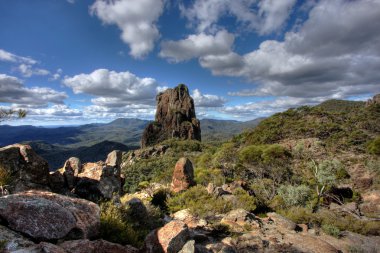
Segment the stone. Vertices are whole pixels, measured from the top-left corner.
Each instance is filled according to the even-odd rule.
[[[7,251],[14,251],[20,249],[29,247],[34,245],[34,243],[28,239],[21,235],[11,230],[4,226],[0,226],[0,241],[5,241],[5,244],[4,249]]]
[[[49,189],[49,167],[47,161],[35,153],[33,149],[28,145],[16,144],[0,148],[0,167],[1,167],[12,176],[12,179],[8,186],[8,190],[12,193],[19,192],[32,189],[42,189],[46,190]]]
[[[106,162],[105,162],[107,166],[116,167],[116,168],[120,168],[122,162],[122,158],[123,152],[119,150],[115,150],[111,152],[110,152],[107,157]]]
[[[188,227],[193,229],[198,228],[205,228],[203,227],[207,226],[207,221],[196,217],[191,214],[189,209],[185,209],[178,211],[172,215],[175,220],[179,220],[184,222]]]
[[[194,102],[189,93],[188,86],[181,84],[173,89],[168,89],[164,92],[157,95],[156,99],[157,105],[156,113],[154,122],[149,124],[144,130],[141,142],[141,147],[143,148],[157,144],[167,139],[173,138],[197,140],[201,141],[201,133],[200,122],[196,118]]]
[[[83,165],[82,173],[78,174],[79,179],[74,189],[74,193],[83,198],[93,201],[97,202],[101,199],[112,199],[113,194],[121,194],[122,184],[121,186],[122,181],[120,172],[120,168],[108,166],[102,162],[98,162],[96,163],[87,163]]]
[[[41,242],[40,244],[36,245],[26,248],[20,249],[16,251],[12,251],[12,253],[67,253],[67,252],[58,246],[47,242]]]
[[[285,236],[284,241],[291,244],[293,248],[299,252],[303,252],[318,253],[322,252],[325,253],[337,253],[342,251],[337,250],[335,247],[328,243],[323,240],[319,239],[318,237],[310,236],[309,234],[297,233],[286,233]]]
[[[78,175],[78,174],[82,172],[82,165],[80,159],[75,157],[70,157],[65,163],[63,169],[63,175],[65,179],[65,181],[69,189],[73,189],[76,183],[76,178]]]
[[[270,219],[274,221],[274,222],[278,227],[279,229],[294,230],[295,230],[297,225],[293,222],[290,220],[276,213],[272,212],[271,213],[267,213],[267,215]]]
[[[182,248],[178,253],[195,253],[195,241],[193,240],[189,240],[191,241],[186,242],[184,246]]]
[[[260,227],[260,220],[256,218],[254,214],[250,213],[243,209],[236,209],[231,211],[224,216],[220,222],[221,224],[228,225],[230,229],[230,231],[237,232],[243,232],[249,230],[255,229],[259,229]]]
[[[177,220],[173,220],[165,225],[165,226],[157,230],[152,231],[146,238],[142,252],[147,253],[176,253],[181,250],[190,237],[189,231],[185,223],[181,221]]]
[[[171,190],[174,192],[179,192],[185,190],[186,190],[190,187],[195,185],[194,177],[194,173],[193,166],[190,160],[187,158],[182,157],[177,161],[173,174],[171,186]]]
[[[28,191],[20,193],[9,195],[0,198],[0,217],[6,222],[8,227],[15,231],[20,232],[38,241],[59,239],[66,238],[78,239],[85,238],[92,238],[97,236],[99,232],[100,220],[100,208],[95,204],[86,200],[73,198],[49,192],[39,191]]]
[[[380,190],[375,190],[364,193],[362,196],[362,202],[359,207],[360,211],[364,213],[365,214],[370,214],[370,215],[375,217],[380,218]]]
[[[366,103],[366,105],[367,107],[373,105],[379,105],[380,103],[380,94],[375,95],[372,99],[369,99]]]
[[[100,239],[98,240],[92,241],[85,239],[81,239],[83,240],[78,240],[66,241],[60,244],[59,246],[65,250],[65,252],[70,253],[84,253],[82,252],[91,253],[138,253],[138,249],[128,245],[125,246]]]
[[[65,182],[65,178],[63,174],[58,170],[50,173],[49,176],[49,185],[52,191],[58,193],[64,193],[66,189]]]

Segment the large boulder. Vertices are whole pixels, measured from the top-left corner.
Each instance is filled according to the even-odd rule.
[[[70,253],[84,253],[82,252],[91,253],[138,253],[138,250],[136,248],[129,246],[125,246],[103,240],[98,240],[92,241],[85,239],[81,239],[83,240],[78,240],[66,241],[60,244],[59,246],[65,250],[65,252]]]
[[[11,176],[11,180],[8,184],[8,188],[11,193],[23,191],[33,189],[48,189],[49,181],[49,167],[47,161],[35,153],[32,148],[28,145],[15,144],[1,148],[0,149],[0,169],[4,170],[7,174]]]
[[[165,225],[165,226],[157,230],[152,231],[146,238],[144,246],[141,252],[148,253],[176,253],[180,251],[188,240],[189,240],[190,236],[189,230],[184,222],[177,220],[173,220]]]
[[[65,163],[63,169],[63,175],[68,188],[70,189],[74,188],[76,182],[76,178],[78,175],[78,174],[82,172],[82,165],[80,159],[75,157],[70,157]]]
[[[45,242],[44,242],[39,243],[39,244],[31,246],[27,248],[23,248],[15,251],[10,251],[13,253],[68,253],[60,247],[51,243]]]
[[[194,185],[195,185],[194,177],[194,173],[193,166],[190,160],[187,158],[182,157],[177,161],[173,174],[171,186],[171,190],[174,192],[179,192],[185,190]]]
[[[196,119],[194,102],[189,93],[188,86],[181,84],[173,89],[168,89],[164,92],[157,95],[156,99],[157,103],[157,108],[154,122],[149,124],[145,129],[143,133],[141,144],[142,148],[156,144],[164,140],[172,138],[188,139],[201,140],[201,134],[200,123],[198,119]]]
[[[114,194],[120,194],[122,187],[122,182],[120,172],[120,167],[109,166],[102,162],[95,163],[88,163],[84,164],[82,169],[82,173],[78,174],[79,180],[74,189],[74,193],[83,198],[93,201],[97,201],[101,199],[111,199]]]
[[[0,226],[0,241],[2,241],[5,243],[3,247],[4,251],[14,251],[20,249],[29,247],[34,245],[34,243],[28,239],[21,235],[11,230],[4,226]],[[1,246],[0,248],[0,253],[1,251]]]
[[[12,230],[20,232],[37,241],[50,240],[65,238],[79,239],[84,238],[92,238],[97,236],[99,232],[100,220],[100,211],[99,206],[86,200],[73,198],[49,192],[41,191],[28,191],[20,193],[9,195],[0,198],[0,216]]]

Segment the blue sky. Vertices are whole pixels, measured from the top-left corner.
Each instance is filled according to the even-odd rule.
[[[380,92],[380,0],[374,0],[319,0],[260,0],[191,0],[185,1],[159,0],[0,0],[0,107],[6,109],[22,108],[28,110],[28,117],[22,120],[2,123],[44,125],[80,124],[92,122],[107,122],[120,117],[134,117],[153,120],[155,110],[154,97],[158,92],[181,83],[187,84],[195,101],[197,116],[203,118],[249,120],[302,105],[312,105],[331,98],[364,100]]]

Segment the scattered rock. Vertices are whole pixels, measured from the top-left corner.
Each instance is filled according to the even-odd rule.
[[[294,248],[300,252],[317,253],[323,252],[324,253],[338,253],[339,251],[334,247],[330,244],[316,237],[312,236],[308,234],[292,233],[286,233],[285,236],[284,241],[291,244]]]
[[[274,221],[274,222],[280,229],[282,228],[288,230],[295,230],[296,226],[297,226],[295,223],[288,219],[276,213],[272,212],[271,213],[267,213],[267,215],[270,219]]]
[[[260,223],[259,219],[256,219],[255,215],[246,211],[247,210],[241,209],[235,209],[226,214],[223,218],[220,223],[229,226],[231,231],[236,232],[243,232],[249,230],[256,229],[260,228]]]
[[[59,245],[62,248],[68,253],[84,253],[82,252],[91,253],[138,253],[137,249],[131,246],[125,246],[118,244],[117,244],[103,240],[99,240],[91,241],[85,239],[83,240],[78,240],[68,241],[64,242]]]
[[[46,242],[41,242],[40,244],[36,245],[26,248],[15,251],[12,251],[12,253],[66,253],[66,251],[56,245]]]
[[[0,166],[6,170],[13,177],[11,182],[9,183],[8,190],[12,193],[19,192],[32,189],[42,189],[46,190],[49,189],[49,167],[47,161],[35,153],[29,145],[15,144],[1,148],[0,149]]]
[[[156,99],[157,103],[157,108],[154,122],[149,124],[145,129],[143,133],[141,144],[142,148],[162,142],[164,140],[172,138],[188,139],[201,140],[201,135],[200,122],[196,118],[194,105],[194,101],[189,94],[188,88],[185,84],[181,84],[173,89],[168,89],[164,92],[157,95]]]
[[[182,248],[188,240],[190,236],[189,231],[185,223],[181,221],[177,220],[173,220],[165,225],[165,226],[157,230],[153,231],[146,237],[144,247],[142,252],[149,253],[176,253],[182,249]]]
[[[82,165],[80,159],[75,157],[70,157],[65,163],[63,169],[63,175],[68,188],[71,189],[72,189],[75,187],[77,175],[82,172]]]
[[[193,166],[190,160],[187,158],[182,157],[177,161],[173,174],[171,186],[171,190],[174,192],[179,192],[185,190],[194,185],[195,185],[194,178],[194,173]]]
[[[5,243],[4,249],[8,251],[14,251],[20,249],[29,247],[34,245],[34,243],[28,239],[21,235],[11,230],[6,227],[0,225],[0,241],[4,240],[6,244]]]
[[[203,227],[207,226],[207,221],[203,219],[200,219],[194,216],[190,213],[189,209],[186,209],[178,211],[172,215],[175,220],[179,220],[182,221],[190,228],[205,228]]]
[[[359,208],[362,213],[366,214],[370,214],[371,216],[375,216],[379,218],[380,218],[380,190],[375,190],[366,193],[362,195],[362,204],[360,204]]]
[[[95,204],[85,200],[68,197],[49,192],[37,191],[29,191],[10,195],[0,198],[0,217],[7,222],[9,228],[27,235],[34,239],[39,241],[66,238],[80,239],[81,238],[91,238],[97,236],[99,232],[99,223],[100,208]]]
[[[132,165],[137,161],[151,157],[158,157],[163,156],[166,152],[169,146],[165,145],[155,145],[157,146],[148,147],[141,149],[130,151],[123,156],[126,158],[122,159],[125,161],[121,164],[121,167],[131,166]]]
[[[195,253],[195,241],[193,240],[189,240],[191,241],[186,242],[184,246],[182,248],[178,253]]]

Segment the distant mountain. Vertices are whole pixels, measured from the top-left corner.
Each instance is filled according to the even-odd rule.
[[[91,161],[104,160],[106,155],[114,149],[127,150],[139,148],[142,133],[149,121],[131,118],[119,118],[109,123],[103,124],[88,124],[79,126],[61,127],[54,128],[48,127],[37,127],[28,125],[24,126],[18,126],[0,125],[0,146],[4,146],[16,143],[27,143],[33,147],[36,151],[49,162],[51,168],[57,168],[63,165],[64,161],[71,156],[79,157],[84,162]],[[261,118],[252,121],[242,122],[230,120],[225,120],[205,119],[201,120],[202,141],[222,142],[227,140],[247,129],[253,128],[262,120]]]

